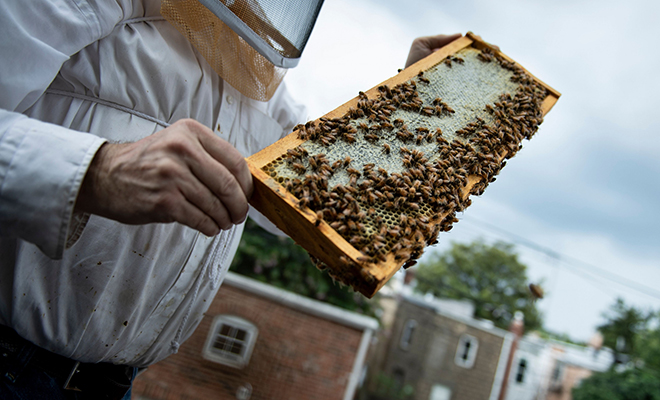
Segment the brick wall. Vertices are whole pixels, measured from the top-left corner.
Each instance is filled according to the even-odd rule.
[[[133,399],[145,398],[150,400],[191,399],[235,399],[237,391],[243,386],[251,386],[252,392],[250,399],[285,400],[329,400],[342,399],[347,385],[362,335],[362,331],[304,313],[228,285],[223,285],[197,330],[187,342],[183,344],[177,354],[151,367],[135,380]],[[202,355],[203,347],[213,319],[218,314],[230,314],[246,319],[258,327],[259,333],[249,364],[242,369],[236,369],[204,359]]]
[[[403,370],[405,375],[405,383],[414,386],[414,399],[428,399],[434,384],[444,385],[452,391],[452,400],[470,400],[487,399],[491,391],[504,340],[502,336],[491,333],[487,328],[481,329],[469,325],[452,318],[437,314],[434,310],[405,301],[400,302],[388,341],[378,350],[386,352],[381,364],[374,366],[390,377],[395,369]],[[459,340],[464,333],[478,338],[479,345],[473,368],[464,368],[456,365],[454,361]],[[401,336],[406,322],[412,318],[418,322],[410,345],[406,350],[400,347]],[[374,377],[379,371],[372,370],[369,386],[371,393],[379,392]]]

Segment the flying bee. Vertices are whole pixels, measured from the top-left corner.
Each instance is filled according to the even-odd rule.
[[[533,297],[533,301],[535,301],[544,297],[544,292],[541,286],[536,284],[531,283],[530,285],[529,283],[529,289]]]

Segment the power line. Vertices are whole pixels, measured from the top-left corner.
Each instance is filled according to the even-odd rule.
[[[513,239],[515,243],[544,254],[559,261],[587,272],[591,274],[600,276],[601,279],[604,279],[660,300],[660,291],[656,290],[652,288],[615,273],[609,271],[571,256],[561,253],[550,248],[539,244],[528,239],[489,223],[472,217],[467,218],[463,218],[463,220],[484,226],[489,229],[500,232],[500,233]],[[577,272],[574,270],[569,272]]]

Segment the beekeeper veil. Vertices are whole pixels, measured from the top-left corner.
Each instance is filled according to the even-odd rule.
[[[323,0],[162,0],[161,14],[186,37],[204,57],[211,66],[226,82],[246,96],[257,100],[266,101],[270,99],[281,82],[288,68],[296,66],[318,16]]]

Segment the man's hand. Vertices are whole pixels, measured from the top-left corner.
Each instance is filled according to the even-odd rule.
[[[440,35],[416,38],[412,43],[411,47],[405,66],[406,68],[429,55],[435,51],[457,39],[463,36],[459,33],[451,35]]]
[[[210,129],[191,119],[178,121],[165,129],[134,143],[118,144],[104,144],[96,154],[84,179],[76,204],[76,211],[88,212],[129,224],[142,224],[156,222],[178,222],[212,236],[245,220],[248,210],[248,199],[252,192],[252,178],[246,163],[240,153],[227,142],[219,138]]]

